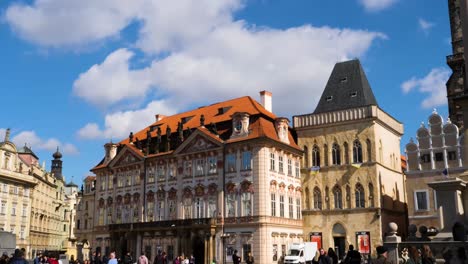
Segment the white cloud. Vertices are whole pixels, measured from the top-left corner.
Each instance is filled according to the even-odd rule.
[[[110,53],[105,60],[92,66],[75,80],[73,87],[74,94],[99,107],[114,106],[118,109],[132,109],[130,111],[107,114],[102,128],[96,123],[88,123],[77,133],[81,138],[114,137],[127,136],[130,130],[138,130],[154,120],[153,114],[184,110],[190,105],[203,104],[248,95],[256,98],[260,90],[270,90],[273,94],[273,111],[281,115],[296,113],[312,112],[335,62],[363,57],[375,40],[387,37],[382,33],[363,30],[320,27],[306,25],[282,30],[257,26],[233,18],[234,12],[242,7],[244,0],[177,0],[160,0],[118,1],[108,0],[102,1],[86,0],[74,2],[55,0],[37,0],[31,5],[12,5],[6,11],[6,20],[22,37],[44,46],[60,47],[70,45],[80,45],[116,36],[132,21],[138,21],[138,34],[132,48],[142,51],[143,59],[151,63],[139,68],[131,67],[134,51],[122,48]],[[396,1],[382,0],[377,2],[361,1],[370,10],[378,10],[389,6]],[[154,96],[161,105],[157,107],[151,104],[139,110],[140,103],[150,101],[149,95]],[[162,111],[153,108],[167,109]],[[70,16],[70,20],[63,18]]]
[[[51,138],[45,139],[41,138],[37,135],[35,131],[22,131],[13,135],[13,132],[11,132],[10,139],[18,148],[24,146],[25,143],[34,150],[43,150],[51,152],[55,152],[58,146],[62,153],[70,155],[75,155],[79,153],[77,148],[73,144],[69,143],[63,143],[55,138]],[[0,138],[2,142],[4,139],[6,129],[0,128]]]
[[[134,20],[144,4],[145,0],[101,0],[97,1],[93,0],[68,1],[54,0],[35,0],[32,5],[22,4],[18,3],[10,5],[5,12],[5,19],[15,32],[25,39],[43,46],[60,47],[89,44],[106,38],[119,36],[120,31],[130,24]]]
[[[160,51],[177,48],[178,44],[194,39],[198,39],[218,24],[229,22],[233,11],[241,7],[241,0],[200,0],[196,1],[188,0],[180,0],[176,1],[170,0],[89,0],[73,1],[51,0],[35,0],[31,5],[15,3],[9,6],[5,13],[5,19],[15,32],[28,41],[47,47],[64,47],[85,45],[113,37],[118,37],[121,31],[134,21],[139,21],[142,25],[139,33],[141,37],[138,43],[139,47],[147,51]]]
[[[412,77],[410,80],[406,81],[401,85],[402,91],[406,94],[416,89],[420,93],[429,95],[422,101],[421,106],[424,108],[433,108],[433,107],[447,104],[446,93],[446,87],[445,85],[450,75],[450,71],[445,68],[434,68],[425,77],[421,78]]]
[[[435,24],[424,19],[420,18],[419,17],[418,22],[419,26],[426,34],[429,33],[430,29],[435,26]]]
[[[399,0],[359,0],[359,3],[363,5],[366,10],[366,11],[373,12],[377,12],[385,9],[390,7],[390,6],[394,4]]]
[[[105,120],[104,128],[101,129],[97,123],[89,123],[87,124],[77,132],[78,137],[85,139],[115,139],[119,140],[129,135],[130,131],[138,131],[152,123],[155,122],[155,114],[160,113],[160,114],[169,115],[176,113],[176,110],[164,100],[160,101],[154,101],[150,103],[143,109],[132,111],[122,111],[106,115]]]
[[[129,69],[128,65],[130,57],[128,50],[119,50],[109,55],[102,64],[96,65],[81,75],[75,83],[75,93],[87,100],[96,104],[117,103],[131,96],[135,99],[143,97],[150,89],[173,104],[183,105],[208,102],[222,98],[226,99],[246,95],[256,96],[261,89],[273,92],[274,102],[278,103],[274,110],[283,113],[311,112],[322,90],[334,64],[339,61],[363,56],[375,39],[387,37],[380,33],[359,30],[339,29],[324,27],[317,28],[309,25],[284,30],[251,28],[243,22],[236,22],[215,29],[197,42],[192,43],[182,51],[172,53],[160,60],[154,60],[148,67],[141,69]],[[291,89],[294,89],[294,94],[303,94],[294,100],[283,101],[279,98],[292,98]],[[92,132],[92,126],[87,129]]]
[[[124,99],[135,98],[144,96],[152,82],[150,73],[147,69],[130,71],[129,68],[129,61],[134,54],[126,49],[119,49],[108,55],[104,62],[99,65],[94,65],[86,72],[80,75],[73,85],[73,90],[76,95],[83,98],[96,105],[106,105],[114,103]]]

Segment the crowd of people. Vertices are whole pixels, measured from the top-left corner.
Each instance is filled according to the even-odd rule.
[[[138,258],[134,259],[131,252],[127,252],[122,258],[118,258],[114,251],[110,253],[108,258],[102,257],[100,253],[93,252],[91,257],[89,260],[85,260],[82,264],[166,264],[170,263],[177,264],[195,264],[195,260],[194,255],[186,256],[182,253],[182,255],[176,257],[170,261],[167,253],[163,251],[159,250],[153,261],[149,260],[143,251]]]

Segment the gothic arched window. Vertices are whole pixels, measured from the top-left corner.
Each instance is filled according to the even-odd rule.
[[[317,145],[315,145],[313,146],[312,155],[312,166],[320,166],[320,150]]]
[[[365,206],[365,198],[364,189],[362,185],[358,183],[357,182],[355,189],[355,199],[356,203],[355,204],[356,208],[364,208]]]
[[[342,192],[340,187],[339,186],[335,186],[333,189],[334,203],[334,208],[337,209],[342,209],[343,207],[342,196]]]
[[[314,209],[322,209],[322,200],[320,188],[316,187],[314,189],[313,199],[314,197]]]
[[[341,160],[340,155],[341,155],[340,150],[340,148],[338,144],[336,143],[334,143],[332,147],[332,164],[335,165],[339,165],[341,164]]]
[[[362,153],[362,147],[360,142],[358,141],[360,140],[355,140],[353,144],[353,163],[361,163],[363,162]]]

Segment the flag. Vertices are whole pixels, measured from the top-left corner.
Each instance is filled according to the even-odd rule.
[[[448,178],[449,172],[448,173],[448,168],[445,168],[442,172],[443,176],[446,178]]]
[[[312,174],[317,174],[319,172],[320,168],[320,166],[314,166],[309,168],[309,172]]]
[[[353,163],[350,165],[358,169],[361,167],[362,163]]]

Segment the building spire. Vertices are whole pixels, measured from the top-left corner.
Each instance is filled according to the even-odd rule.
[[[10,128],[7,128],[6,130],[4,142],[9,142],[10,140]]]

